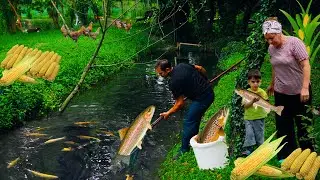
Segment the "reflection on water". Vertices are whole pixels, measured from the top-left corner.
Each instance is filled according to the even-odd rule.
[[[171,93],[168,89],[167,81],[154,73],[154,61],[148,64],[140,64],[129,70],[119,74],[106,84],[102,83],[98,86],[82,93],[74,98],[63,114],[55,114],[40,121],[33,121],[21,128],[1,136],[0,141],[0,179],[37,179],[31,174],[26,169],[59,176],[59,179],[77,180],[82,179],[94,180],[99,179],[125,179],[127,173],[134,174],[134,179],[157,179],[157,170],[172,145],[177,142],[177,134],[180,130],[184,110],[174,114],[169,121],[160,122],[153,130],[147,132],[142,145],[142,150],[136,152],[131,159],[115,156],[121,141],[118,137],[117,130],[128,126],[140,112],[150,105],[156,105],[156,110],[153,120],[157,119],[159,114],[169,109],[174,102]],[[206,66],[209,75],[213,73],[214,61],[208,61],[212,56],[196,55],[190,52],[187,56],[190,62]],[[49,144],[43,144],[46,140],[60,137],[67,137],[64,140]],[[16,166],[7,169],[7,163],[17,158],[21,157]],[[93,136],[102,141],[79,139],[78,135]],[[47,136],[35,137],[24,135],[33,132],[47,134]],[[87,125],[74,125],[79,121],[93,121],[97,122]],[[173,60],[174,54],[166,54],[166,58]],[[60,151],[64,148],[70,148],[72,151]],[[45,128],[37,131],[38,127]]]

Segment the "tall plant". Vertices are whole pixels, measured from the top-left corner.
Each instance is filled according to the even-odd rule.
[[[316,42],[320,34],[320,31],[316,32],[317,27],[320,25],[319,18],[320,18],[320,14],[318,15],[313,19],[311,19],[312,15],[309,12],[312,2],[312,0],[309,3],[306,10],[304,9],[298,0],[297,1],[301,9],[302,13],[298,14],[296,14],[296,18],[295,19],[289,14],[285,11],[280,9],[280,11],[284,14],[291,24],[294,30],[295,36],[299,37],[305,44],[310,58],[310,62],[312,65],[316,56],[316,55],[320,48],[320,44]],[[289,33],[285,31],[283,32],[288,35]]]

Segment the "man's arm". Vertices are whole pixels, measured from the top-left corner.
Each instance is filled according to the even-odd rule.
[[[201,73],[204,77],[207,77],[207,72],[203,67],[198,65],[194,65],[195,69]]]
[[[168,119],[169,116],[174,113],[181,109],[184,105],[184,96],[179,96],[176,100],[174,106],[166,112],[160,113],[160,116],[163,116],[164,119]]]

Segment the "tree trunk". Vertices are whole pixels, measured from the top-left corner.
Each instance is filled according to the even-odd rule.
[[[7,1],[5,0],[1,0],[1,9],[5,22],[7,29],[8,32],[11,33],[16,33],[17,30],[16,23],[17,18],[12,8],[9,6]],[[15,7],[17,7],[17,2],[13,1],[11,1],[12,5]]]

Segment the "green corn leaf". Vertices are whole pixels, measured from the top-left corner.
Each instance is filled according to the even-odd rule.
[[[305,13],[306,14],[305,10],[304,9],[298,0],[296,0],[300,7],[304,17]]]
[[[318,22],[318,21],[320,18],[320,14],[316,16],[310,23],[313,23]]]
[[[316,56],[316,55],[320,48],[320,43],[317,48],[316,47],[315,51],[312,52],[312,55],[310,59],[310,64],[312,65]]]
[[[320,24],[320,22],[314,22],[316,23],[311,23],[306,27],[305,34],[305,41],[303,41],[307,44],[305,45],[310,45],[311,43],[312,38],[313,34],[316,29]]]
[[[307,15],[308,14],[312,3],[312,0],[310,0],[306,10]]]
[[[320,34],[320,30],[313,39],[310,46],[310,52],[313,52],[313,47],[315,44]]]
[[[298,33],[299,28],[297,24],[293,18],[292,18],[290,14],[289,14],[285,11],[280,9],[280,10],[287,18],[291,24],[295,32]]]
[[[301,29],[303,30],[304,28],[302,20],[300,16],[300,14],[296,14],[296,21],[298,25],[300,28]],[[302,17],[303,17],[303,16],[302,15]]]

